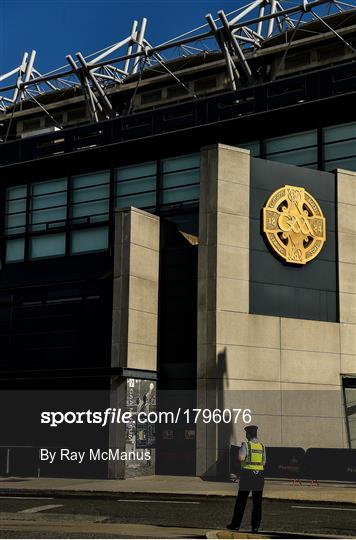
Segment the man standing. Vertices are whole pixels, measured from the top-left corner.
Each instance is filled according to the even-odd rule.
[[[251,521],[252,532],[258,532],[261,521],[262,513],[262,500],[264,484],[264,469],[266,461],[266,455],[264,445],[258,440],[257,435],[258,427],[250,425],[245,428],[247,443],[243,442],[240,448],[238,458],[241,463],[241,469],[239,485],[239,489],[235,505],[233,517],[231,523],[226,527],[231,530],[239,530],[243,516],[249,492],[252,491],[253,507]]]

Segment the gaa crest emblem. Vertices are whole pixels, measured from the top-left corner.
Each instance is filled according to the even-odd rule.
[[[263,210],[263,230],[268,242],[274,251],[288,263],[299,264],[305,264],[315,258],[321,250],[326,240],[326,221],[319,205],[313,197],[303,188],[285,185],[274,192],[269,198]]]

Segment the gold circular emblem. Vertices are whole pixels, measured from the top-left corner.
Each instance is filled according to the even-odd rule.
[[[276,253],[288,263],[299,264],[305,264],[315,258],[321,250],[326,240],[326,221],[319,205],[314,198],[303,188],[285,185],[274,192],[269,198],[263,210],[263,230],[270,245]]]

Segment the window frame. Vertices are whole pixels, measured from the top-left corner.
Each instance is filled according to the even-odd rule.
[[[338,164],[340,163],[338,162],[354,159],[356,160],[356,121],[351,122],[345,122],[341,124],[336,124],[328,126],[324,126],[322,130],[321,152],[322,162],[322,170],[331,171],[337,168],[344,168]],[[326,130],[330,128],[336,128],[348,125],[355,125],[355,136],[338,139],[326,142],[325,139]],[[347,154],[334,158],[326,159],[325,154],[326,149],[339,144],[352,142],[353,140],[355,144],[355,154]],[[331,164],[335,163],[335,167],[330,169],[326,169],[327,164]]]
[[[123,168],[142,164],[142,160],[132,163],[110,163],[107,168],[99,168],[95,170],[85,170],[79,171],[74,174],[51,178],[45,177],[27,180],[18,184],[6,183],[3,189],[3,195],[0,202],[0,208],[2,212],[2,232],[0,246],[0,256],[4,265],[20,264],[44,260],[48,258],[66,258],[81,255],[81,253],[71,255],[72,247],[72,231],[83,230],[108,227],[108,248],[104,250],[94,250],[83,254],[103,252],[111,253],[114,232],[113,227],[117,196],[116,187],[117,183],[115,171],[119,168]],[[107,219],[91,223],[87,219],[79,217],[78,219],[85,219],[85,222],[75,223],[72,218],[72,209],[75,204],[73,197],[73,178],[84,175],[96,174],[108,171],[109,201]],[[31,231],[32,194],[31,192],[33,184],[44,183],[66,179],[66,212],[65,219],[59,221],[64,225],[51,228],[47,225],[45,230]],[[199,206],[199,196],[193,200],[163,203],[163,195],[164,191],[176,189],[181,187],[185,188],[194,185],[200,186],[200,179],[196,182],[181,186],[164,187],[163,182],[162,160],[181,158],[200,154],[195,152],[185,154],[177,154],[162,158],[162,157],[152,160],[155,164],[155,189],[148,191],[130,194],[126,196],[155,192],[155,198],[154,207],[148,207],[152,213],[169,217],[170,214],[175,215],[179,212],[186,213]],[[11,236],[6,234],[6,218],[7,190],[19,186],[26,186],[25,232]],[[30,252],[31,239],[37,236],[56,234],[65,234],[65,255],[43,257],[32,259]],[[16,261],[6,261],[6,240],[19,239],[24,239],[24,259]],[[170,173],[200,170],[200,164],[196,167],[190,167],[183,169],[176,169]],[[104,184],[96,184],[88,187],[98,187]],[[99,200],[107,200],[106,196]],[[94,203],[100,199],[93,199]]]

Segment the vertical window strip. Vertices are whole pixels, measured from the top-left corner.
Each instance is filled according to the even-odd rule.
[[[356,170],[356,122],[344,124],[323,128],[323,168],[326,170],[332,170],[338,168],[342,168],[352,170]]]
[[[71,180],[71,221],[74,224],[89,223],[95,223],[109,220],[110,200],[110,171],[106,170],[99,172],[75,176]]]
[[[21,186],[11,187],[6,190],[6,197],[5,234],[9,237],[17,235],[24,235],[26,231],[26,217],[27,195],[27,185],[19,185]],[[25,239],[23,238],[19,238],[7,239],[5,247],[5,260],[7,263],[22,262],[25,256]]]
[[[161,206],[181,204],[194,204],[199,200],[200,182],[200,154],[191,154],[189,155],[176,157],[161,160],[160,166],[161,174]]]
[[[50,234],[38,236],[37,235],[30,238],[29,247],[29,256],[30,260],[33,260],[43,258],[48,258],[64,256],[65,252],[65,233],[61,233],[57,234]]]
[[[26,184],[21,186],[12,187],[7,189],[6,198],[5,232],[8,236],[20,234],[24,234],[26,229],[26,212],[27,192],[27,188]]]
[[[32,232],[43,231],[47,231],[51,229],[65,226],[67,217],[67,178],[44,182],[35,183],[31,185],[30,216],[30,228]]]
[[[239,148],[250,150],[250,153],[251,157],[260,157],[260,142],[261,141],[257,140],[256,141],[252,141],[247,143],[239,143],[235,145]]]
[[[265,148],[265,156],[267,160],[282,162],[294,165],[317,168],[318,162],[318,150],[317,129],[268,139],[264,140]]]
[[[5,257],[6,263],[19,262],[23,262],[25,255],[25,238],[18,238],[16,239],[9,239],[6,241],[5,252]]]
[[[116,168],[114,173],[115,185],[115,200],[117,208],[123,208],[129,206],[135,206],[142,209],[156,209],[157,173],[157,161],[152,161],[145,163],[123,167]]]
[[[96,228],[85,229],[81,229],[71,232],[71,248],[70,255],[82,254],[97,251],[95,252],[103,251],[108,249],[109,231],[109,227],[94,227]]]
[[[42,182],[31,183],[30,194],[29,222],[30,232],[35,233],[42,232],[47,233],[58,228],[62,228],[66,225],[67,217],[67,192],[68,182],[67,178],[63,178],[54,180]],[[44,258],[59,257],[64,255],[66,242],[65,233],[61,233],[30,236],[28,243],[28,256],[30,260]]]

